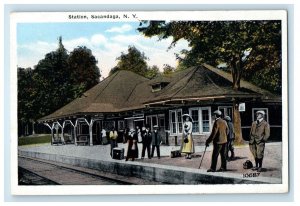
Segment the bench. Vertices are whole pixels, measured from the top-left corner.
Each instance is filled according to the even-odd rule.
[[[78,136],[77,145],[81,145],[81,144],[85,145],[88,144],[88,137],[86,136]]]

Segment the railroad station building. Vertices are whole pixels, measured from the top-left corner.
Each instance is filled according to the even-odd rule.
[[[100,144],[100,140],[101,130],[104,129],[108,132],[114,128],[116,128],[119,134],[119,141],[122,141],[122,136],[125,128],[135,128],[136,125],[142,126],[149,125],[152,130],[154,125],[158,125],[163,139],[163,143],[169,145],[175,145],[181,141],[183,120],[182,115],[189,112],[193,119],[193,136],[196,144],[205,141],[211,130],[213,121],[212,114],[217,109],[222,111],[223,115],[227,115],[233,118],[233,102],[240,102],[236,105],[240,111],[242,131],[244,139],[248,141],[251,124],[255,117],[256,110],[264,110],[266,113],[265,119],[270,123],[271,131],[270,141],[280,141],[282,137],[282,103],[281,96],[275,95],[246,81],[241,80],[241,87],[239,91],[233,90],[232,85],[232,78],[230,74],[206,64],[198,66],[176,72],[169,76],[160,76],[151,80],[129,71],[121,70],[106,78],[78,98],[51,114],[40,119],[39,122],[45,124],[51,129],[52,139],[52,143],[71,143],[76,145],[80,142],[85,142],[89,146]]]

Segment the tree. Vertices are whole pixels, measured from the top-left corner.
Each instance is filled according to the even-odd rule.
[[[62,38],[59,36],[58,47],[56,50],[46,54],[44,59],[40,60],[33,70],[29,68],[29,69],[18,68],[18,116],[22,123],[34,122],[38,119],[53,112],[83,94],[88,89],[97,84],[99,81],[100,74],[96,59],[92,54],[91,50],[85,47],[77,47],[69,55],[62,43]]]
[[[68,66],[68,60],[69,56],[67,52],[62,43],[62,39],[63,38],[59,37],[58,49],[49,53],[45,55],[45,58],[39,61],[34,70],[33,79],[34,84],[37,92],[32,100],[36,108],[36,115],[32,118],[36,120],[50,113],[56,110],[72,100],[72,85],[70,84],[71,80],[71,73]]]
[[[274,79],[272,85],[281,85],[281,21],[187,21],[172,21],[167,23],[163,21],[142,21],[138,30],[147,36],[159,36],[160,40],[172,36],[173,40],[170,47],[175,46],[177,41],[181,39],[185,39],[189,42],[190,50],[183,50],[184,57],[177,56],[181,63],[187,67],[197,65],[205,62],[214,66],[225,64],[231,73],[233,82],[233,89],[240,90],[240,81],[243,76],[249,76],[255,81],[259,82],[259,85],[265,85],[266,80],[261,81],[259,77],[263,76],[263,71],[267,71],[268,76]],[[236,142],[241,144],[242,140],[240,115],[236,105],[240,102],[236,98],[233,103],[234,115],[234,124],[236,133]],[[271,88],[271,90],[281,92],[281,88]]]
[[[117,71],[122,70],[126,70],[131,71],[140,75],[145,76],[146,76],[148,68],[146,60],[148,60],[148,59],[143,52],[141,52],[133,46],[129,46],[128,49],[128,53],[124,53],[122,52],[120,57],[117,57],[116,60],[118,60],[117,66],[113,68],[110,72],[110,74],[112,74]]]
[[[18,67],[17,71],[18,85],[18,116],[19,134],[20,136],[27,135],[28,133],[28,124],[32,121],[32,117],[34,114],[34,106],[32,103],[31,99],[35,92],[34,88],[32,84],[32,74],[33,72],[31,68],[23,69],[25,68]]]
[[[158,76],[159,74],[160,76],[160,72],[159,69],[156,65],[151,66],[153,67],[149,67],[145,75],[146,78],[151,79],[152,79]]]
[[[165,76],[172,74],[175,70],[175,68],[167,64],[164,64],[163,71],[163,75],[167,75]]]
[[[70,71],[71,79],[71,83],[73,86],[73,90],[74,94],[73,97],[77,97],[82,95],[82,93],[99,83],[100,76],[100,71],[97,65],[97,61],[91,50],[84,46],[80,46],[80,47],[75,48],[70,54],[68,58],[68,64]]]

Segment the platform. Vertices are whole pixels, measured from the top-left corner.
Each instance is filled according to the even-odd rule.
[[[243,163],[248,159],[252,160],[248,145],[237,147],[235,149],[236,159],[227,163],[227,167],[228,171],[224,172],[220,172],[208,173],[207,170],[210,166],[212,145],[208,147],[204,156],[202,166],[198,169],[205,146],[196,146],[192,159],[185,159],[184,156],[171,159],[170,154],[172,150],[179,149],[179,146],[161,146],[161,158],[157,159],[155,151],[154,158],[148,160],[147,155],[144,160],[140,159],[142,146],[141,144],[138,145],[139,151],[139,158],[134,161],[115,160],[110,157],[110,145],[83,146],[65,145],[54,146],[49,144],[45,144],[32,146],[22,146],[18,148],[19,155],[33,157],[42,159],[55,161],[72,165],[109,172],[126,176],[134,176],[151,181],[161,182],[167,184],[259,184],[263,183],[268,184],[277,184],[282,182],[282,161],[281,154],[282,148],[280,142],[266,144],[265,155],[263,166],[263,171],[259,174],[250,170],[243,169]],[[118,143],[118,147],[125,148],[125,155],[127,148],[127,144]],[[220,158],[218,164],[218,169],[220,162]]]

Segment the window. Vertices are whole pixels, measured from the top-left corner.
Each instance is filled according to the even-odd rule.
[[[158,82],[160,83],[153,84],[152,87],[152,92],[156,92],[161,90],[168,85],[168,82]]]
[[[190,114],[193,120],[193,127],[192,132],[194,133],[198,133],[200,132],[199,128],[200,130],[199,125],[199,110],[197,109],[191,109],[190,112],[191,110]]]
[[[190,108],[189,110],[189,114],[192,116],[193,120],[193,133],[199,134],[208,133],[210,132],[211,128],[211,108],[209,107],[198,107],[196,108]]]
[[[182,133],[183,124],[182,121],[182,112],[183,111],[179,110],[177,112],[177,117],[178,129],[178,133]]]
[[[101,128],[103,128],[107,131],[108,131],[112,130],[115,126],[115,122],[113,121],[103,121],[103,127]]]
[[[176,110],[170,110],[170,129],[171,135],[175,135],[182,134],[183,123],[182,120],[182,110],[180,109]]]
[[[202,123],[201,121],[202,125],[201,123],[202,127],[202,131],[203,133],[210,132],[210,110],[206,108],[205,108],[201,110],[202,114],[201,116],[202,118]]]
[[[256,112],[260,110],[264,111],[265,113],[264,119],[268,122],[269,122],[268,109],[269,108],[252,108],[252,121],[255,121],[256,119]]]
[[[160,114],[159,116],[158,114],[158,125],[161,131],[165,131],[165,115],[164,114]]]
[[[161,84],[160,83],[158,84],[152,85],[152,92],[156,92],[161,90]]]
[[[170,114],[171,112],[170,118],[171,116],[171,122],[170,120],[171,126],[170,124],[171,128],[170,126],[171,130],[171,134],[176,134],[177,133],[176,120],[176,111],[171,111]]]
[[[147,116],[146,119],[146,124],[149,125],[151,130],[153,131],[153,126],[158,124],[157,117],[157,115],[149,115],[151,116]]]
[[[124,120],[119,120],[118,123],[118,130],[120,131],[121,130],[125,130],[125,124]]]
[[[218,109],[219,110],[222,112],[223,117],[228,116],[232,119],[233,119],[233,111],[232,106],[219,106]]]

